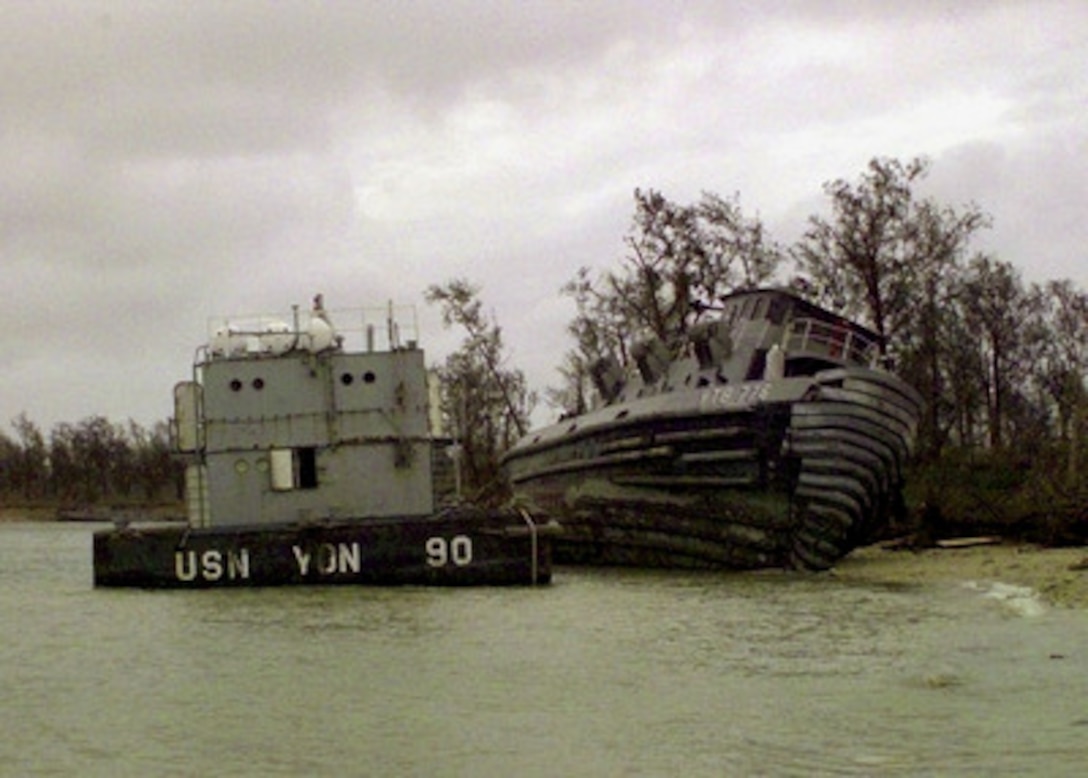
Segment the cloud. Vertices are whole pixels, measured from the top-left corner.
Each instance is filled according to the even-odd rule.
[[[419,303],[424,345],[436,360],[459,342],[421,302],[424,287],[460,275],[480,283],[519,364],[537,389],[555,381],[571,305],[557,291],[582,266],[609,267],[621,256],[635,187],[653,187],[684,203],[707,191],[732,195],[788,243],[822,202],[822,182],[858,176],[871,156],[931,157],[931,190],[953,204],[975,201],[996,218],[985,247],[1026,268],[1030,280],[1067,276],[1085,285],[1082,160],[1087,145],[1082,111],[1088,97],[1088,10],[1079,2],[917,2],[893,6],[864,2],[478,2],[111,2],[14,3],[0,28],[0,252],[9,301],[0,314],[0,419],[26,412],[45,426],[95,413],[149,423],[170,414],[170,386],[188,374],[189,360],[212,315],[284,310],[322,290],[333,307],[398,300]]]

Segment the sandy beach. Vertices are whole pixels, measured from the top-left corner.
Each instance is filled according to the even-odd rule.
[[[856,550],[831,571],[831,575],[847,580],[894,584],[924,583],[937,581],[954,582],[1002,583],[1028,587],[1038,592],[1045,601],[1056,606],[1088,609],[1088,547],[1060,548],[1043,548],[1033,545],[1004,542],[999,544],[971,546],[962,548],[932,548],[915,551],[872,546]]]

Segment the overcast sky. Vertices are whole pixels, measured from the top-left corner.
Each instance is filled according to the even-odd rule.
[[[477,0],[125,2],[6,0],[0,32],[0,251],[6,295],[0,315],[0,425],[24,412],[44,429],[98,414],[148,425],[171,415],[171,387],[189,374],[194,348],[206,338],[209,316],[284,311],[322,291],[331,309],[394,301],[418,304],[429,361],[442,358],[459,340],[421,300],[426,287],[461,275],[475,281],[505,331],[513,365],[524,369],[537,390],[555,382],[572,308],[557,292],[581,265],[608,268],[622,258],[635,187],[659,189],[674,202],[693,203],[703,191],[739,196],[745,214],[762,218],[774,239],[795,241],[807,216],[827,206],[821,184],[838,177],[856,181],[870,158],[927,156],[933,163],[926,191],[952,207],[974,202],[994,217],[994,227],[975,245],[1019,266],[1028,282],[1064,278],[1088,287],[1088,4],[1081,0],[854,2],[746,0],[590,2]]]

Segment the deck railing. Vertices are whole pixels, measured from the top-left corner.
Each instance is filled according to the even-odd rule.
[[[808,355],[824,357],[837,362],[858,364],[867,366],[874,363],[879,353],[878,341],[848,326],[836,325],[828,322],[810,318],[803,318],[792,321],[785,346],[787,356]]]
[[[227,355],[258,355],[277,350],[277,345],[285,347],[310,331],[311,322],[318,317],[328,323],[330,336],[339,339],[346,350],[389,351],[418,345],[418,321],[415,308],[411,305],[390,305],[384,306],[363,307],[351,309],[334,309],[318,312],[295,307],[288,315],[251,314],[227,317],[213,317],[208,320],[208,342],[212,358]]]

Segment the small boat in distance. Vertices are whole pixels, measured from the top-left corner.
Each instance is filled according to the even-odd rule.
[[[187,524],[166,525],[129,524],[94,533],[94,585],[184,588],[302,584],[381,584],[480,585],[547,583],[551,575],[549,527],[538,527],[528,511],[488,510],[458,503],[455,477],[435,409],[438,396],[415,338],[405,338],[393,307],[336,313],[336,318],[358,317],[356,330],[337,330],[319,294],[310,312],[294,307],[290,320],[251,316],[214,325],[207,344],[198,348],[191,378],[174,387],[173,447],[185,461]],[[354,350],[345,346],[346,333],[363,340]]]
[[[725,298],[720,317],[692,327],[686,343],[671,348],[660,341],[642,342],[631,350],[638,371],[627,375],[614,360],[601,360],[591,371],[601,400],[599,407],[524,436],[504,457],[504,467],[519,502],[563,523],[563,536],[554,542],[557,562],[686,568],[719,567],[742,569],[773,567],[827,569],[852,549],[879,536],[902,507],[903,468],[912,450],[922,402],[914,388],[878,365],[880,348],[876,333],[780,289],[739,291]]]

